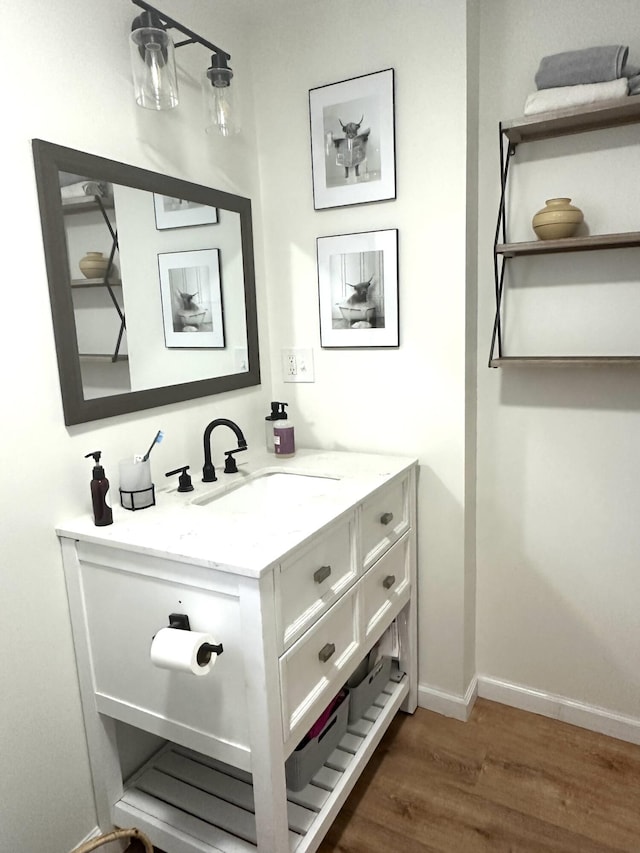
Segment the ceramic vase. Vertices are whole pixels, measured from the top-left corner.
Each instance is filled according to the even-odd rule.
[[[102,252],[90,251],[79,262],[79,267],[84,276],[89,279],[94,279],[96,278],[103,279],[107,270],[109,262],[108,258],[104,256]]]
[[[571,203],[571,198],[553,198],[546,201],[546,206],[537,212],[534,216],[532,222],[533,229],[540,240],[550,240],[566,238],[574,235],[584,219],[582,211]]]

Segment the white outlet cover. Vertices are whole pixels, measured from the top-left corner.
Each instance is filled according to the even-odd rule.
[[[283,382],[307,383],[314,382],[313,349],[285,348],[281,350]]]

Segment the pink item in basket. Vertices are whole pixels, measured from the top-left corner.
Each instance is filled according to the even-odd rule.
[[[348,695],[347,691],[343,689],[336,695],[309,730],[301,743],[297,748],[299,748],[320,735],[332,715]]]

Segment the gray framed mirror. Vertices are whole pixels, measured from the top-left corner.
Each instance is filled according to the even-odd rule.
[[[76,424],[260,384],[251,204],[249,199],[36,139],[32,143],[65,424]]]

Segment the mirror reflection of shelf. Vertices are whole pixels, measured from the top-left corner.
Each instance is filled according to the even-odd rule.
[[[123,336],[126,330],[126,323],[124,310],[114,292],[113,287],[123,287],[120,278],[111,280],[110,275],[116,272],[111,268],[114,256],[118,248],[118,241],[116,223],[111,221],[106,209],[115,210],[113,195],[87,195],[61,199],[63,215],[99,211],[110,234],[112,242],[106,276],[99,278],[70,279],[71,288],[106,288],[114,308],[117,313],[120,323],[114,350],[109,357],[112,362],[123,360],[120,353]],[[99,359],[107,356],[98,355]],[[79,352],[80,358],[84,356]]]
[[[93,278],[89,279],[72,279],[70,283],[71,287],[99,287],[114,286],[121,287],[122,283],[121,280],[110,280],[106,283],[103,278]]]
[[[99,210],[101,205],[106,209],[114,209],[114,201],[113,196],[109,195],[102,196],[90,195],[61,199],[64,214],[81,213],[94,210]]]
[[[82,360],[91,360],[89,359],[103,360],[107,359],[111,361],[128,361],[128,354],[119,354],[114,360],[113,353],[79,353],[79,358]]]

